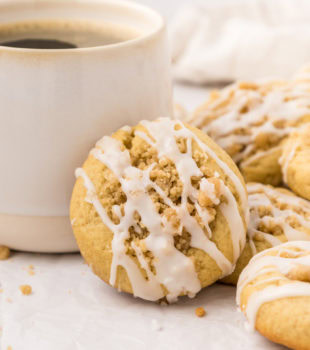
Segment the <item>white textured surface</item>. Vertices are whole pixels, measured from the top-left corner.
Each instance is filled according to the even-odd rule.
[[[82,261],[80,255],[41,255],[16,253],[10,260],[0,262],[0,276],[2,289],[0,314],[2,321],[2,330],[1,349],[6,350],[9,345],[15,350],[72,350],[113,349],[142,350],[146,349],[175,350],[206,349],[210,350],[231,349],[237,350],[246,349],[282,349],[271,343],[256,333],[248,333],[244,328],[244,316],[235,309],[235,288],[230,286],[216,285],[204,290],[193,300],[185,298],[173,305],[163,306],[143,301],[118,292],[101,282]],[[34,294],[27,296],[21,295],[18,287],[22,284],[31,284]],[[195,317],[195,307],[203,306],[208,314],[203,318]],[[29,264],[34,265],[35,275],[31,277],[26,270]]]

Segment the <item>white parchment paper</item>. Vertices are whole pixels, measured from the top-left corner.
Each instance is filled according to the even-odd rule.
[[[162,306],[137,299],[117,291],[101,282],[90,270],[78,254],[62,255],[44,255],[15,253],[9,260],[0,262],[1,302],[0,310],[2,327],[1,350],[6,350],[9,345],[14,350],[84,350],[111,349],[142,350],[146,349],[175,350],[206,349],[210,350],[225,349],[261,349],[281,349],[281,347],[270,342],[257,333],[250,333],[245,330],[243,314],[236,310],[234,287],[217,284],[202,291],[195,299],[181,298],[177,304]],[[34,292],[28,296],[22,295],[18,287],[23,284],[30,284]],[[195,307],[203,306],[208,314],[200,319],[195,314]],[[35,275],[29,275],[28,267],[31,263],[34,267]]]

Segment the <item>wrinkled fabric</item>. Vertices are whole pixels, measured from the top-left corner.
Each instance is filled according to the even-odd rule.
[[[200,5],[192,5],[183,7],[176,15],[170,25],[170,32],[172,47],[174,76],[177,80],[200,84],[206,84],[233,81],[237,79],[254,79],[266,77],[278,77],[285,78],[289,77],[302,65],[310,61],[310,2],[306,0],[240,0],[232,1],[207,1]]]

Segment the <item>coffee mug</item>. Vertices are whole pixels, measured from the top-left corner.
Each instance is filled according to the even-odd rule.
[[[132,39],[101,46],[61,49],[40,49],[0,46],[0,104],[1,108],[0,147],[1,170],[0,175],[0,243],[14,249],[37,252],[71,252],[77,250],[68,216],[70,198],[74,182],[74,169],[81,165],[95,141],[125,125],[134,125],[142,119],[153,119],[157,117],[171,115],[171,105],[170,55],[168,51],[165,27],[162,17],[149,8],[131,2],[95,0],[57,2],[0,0],[0,25],[13,27],[19,23],[31,23],[35,21],[53,21],[60,19],[67,21],[86,21],[131,27],[138,35]]]

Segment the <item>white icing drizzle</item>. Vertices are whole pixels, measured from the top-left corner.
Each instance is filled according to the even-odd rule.
[[[189,123],[201,129],[214,139],[220,146],[227,150],[233,145],[241,145],[241,150],[232,155],[235,162],[245,165],[243,161],[249,163],[256,159],[257,152],[259,152],[259,157],[270,151],[257,147],[256,141],[259,136],[263,134],[268,135],[268,139],[273,139],[275,142],[273,148],[277,146],[280,140],[299,128],[293,124],[306,115],[310,115],[310,108],[309,99],[310,97],[309,86],[310,81],[303,84],[293,81],[266,81],[251,83],[248,84],[257,88],[244,88],[244,82],[236,83],[222,90],[219,97],[214,101],[203,107],[191,117]]]
[[[120,227],[111,221],[96,194],[95,187],[83,169],[80,168],[76,170],[76,177],[82,177],[84,181],[84,185],[87,190],[87,195],[85,199],[86,201],[94,206],[97,212],[104,223],[114,234],[112,242],[113,257],[112,261],[110,283],[115,286],[116,275],[118,266],[123,266],[128,274],[129,279],[131,283],[134,295],[149,300],[158,300],[164,296],[163,290],[161,288],[154,275],[150,273],[148,281],[144,278],[135,262],[126,254],[126,250],[124,245],[124,241],[128,236],[128,230],[122,232]],[[138,254],[138,260],[140,257]]]
[[[213,204],[218,205],[220,201],[218,197],[216,195],[215,189],[215,185],[204,178],[203,177],[200,183],[200,190],[204,191],[207,195],[210,200],[211,200]]]
[[[113,255],[110,276],[110,284],[115,286],[118,266],[122,266],[126,271],[130,280],[134,295],[149,300],[158,300],[164,296],[162,285],[168,290],[167,301],[174,302],[180,294],[193,296],[202,288],[192,260],[175,248],[174,243],[174,234],[180,234],[184,227],[191,235],[191,246],[205,251],[217,264],[222,271],[223,276],[231,273],[245,243],[245,227],[235,197],[220,178],[221,194],[226,200],[221,203],[215,196],[213,184],[204,178],[200,185],[216,206],[218,205],[229,226],[234,253],[233,263],[229,261],[211,240],[212,233],[209,227],[210,217],[209,212],[198,204],[198,190],[192,186],[191,181],[192,176],[203,176],[192,156],[192,140],[213,159],[233,183],[241,201],[245,216],[248,210],[246,192],[240,180],[228,166],[207,146],[179,121],[163,118],[153,122],[144,121],[140,123],[146,128],[147,132],[135,132],[136,136],[140,137],[157,150],[158,158],[168,158],[174,163],[183,186],[180,206],[174,204],[161,188],[149,178],[155,164],[144,170],[132,166],[129,151],[123,148],[119,141],[111,137],[104,137],[97,143],[97,147],[91,151],[92,155],[110,169],[117,178],[127,199],[122,212],[119,206],[113,206],[112,211],[120,220],[119,224],[114,224],[107,214],[96,194],[93,184],[83,169],[77,169],[76,176],[83,178],[87,193],[85,200],[93,205],[104,223],[114,234],[112,242]],[[137,264],[126,252],[125,242],[129,237],[129,228],[136,225],[134,218],[135,211],[139,213],[143,224],[148,228],[149,234],[142,242],[146,248],[153,256],[152,262],[157,274],[153,273],[140,247],[133,240],[129,243],[134,251],[141,267],[147,275],[147,281],[143,276]],[[152,188],[157,192],[165,204],[174,210],[181,224],[177,233],[166,218],[157,213],[155,206],[147,191]],[[190,215],[187,208],[188,198],[192,201],[208,232],[209,239],[194,217]],[[175,140],[180,137],[185,138],[187,143],[187,153],[181,153]],[[178,131],[176,125],[181,127]]]
[[[247,193],[241,181],[231,168],[218,157],[216,153],[180,122],[172,121],[165,118],[161,118],[155,123],[147,121],[140,122],[148,131],[155,141],[155,142],[146,137],[144,133],[135,132],[152,146],[157,149],[159,158],[166,157],[172,160],[176,167],[184,188],[182,198],[182,203],[184,207],[182,214],[187,216],[182,220],[190,222],[191,231],[189,230],[192,234],[200,231],[200,239],[195,235],[192,239],[193,247],[201,249],[205,245],[202,240],[203,234],[199,228],[195,220],[189,216],[185,206],[188,196],[195,203],[197,209],[197,198],[194,196],[195,190],[191,184],[191,177],[196,175],[201,176],[202,174],[192,157],[192,141],[194,140],[198,145],[207,155],[211,157],[222,170],[232,181],[238,193],[246,220],[248,220],[248,210]],[[226,221],[230,226],[234,251],[234,262],[236,262],[245,244],[245,240],[243,232],[244,225],[241,218],[236,201],[228,188],[221,182],[222,193],[226,197],[230,210],[225,209],[227,204],[221,204],[220,208],[222,212],[226,210]],[[184,154],[180,153],[175,139],[179,137],[187,139],[187,152]],[[223,263],[220,263],[222,267],[218,264],[225,275],[231,273],[224,267],[227,263],[222,259]],[[180,125],[181,129],[175,131],[175,125]],[[205,250],[211,257],[211,251]],[[171,141],[167,145],[167,140]],[[187,228],[187,224],[183,225]],[[215,259],[218,263],[219,259]],[[235,225],[232,225],[232,220]]]
[[[282,155],[279,159],[279,163],[281,166],[283,176],[283,180],[287,185],[288,181],[288,169],[292,160],[293,160],[300,146],[302,146],[303,142],[309,142],[310,127],[310,123],[305,123],[300,126],[289,138],[286,142],[283,147]]]
[[[310,246],[310,242],[299,241],[285,243],[278,247],[268,249],[258,254],[252,258],[250,262],[240,275],[237,287],[237,294],[236,299],[237,303],[243,310],[250,324],[251,329],[255,328],[256,319],[259,308],[265,303],[282,298],[304,296],[310,296],[310,283],[290,280],[286,277],[292,270],[299,266],[303,266],[310,267]],[[254,282],[254,287],[259,286],[265,283],[267,284],[265,288],[253,292],[249,297],[246,305],[241,305],[241,295],[243,290],[248,284],[253,282],[257,277],[266,275],[266,277]],[[288,253],[295,258],[281,257],[281,253]],[[279,286],[271,282],[283,281]],[[279,275],[267,277],[271,273],[281,274]],[[277,255],[268,255],[273,251],[277,252]],[[293,248],[299,248],[301,251],[294,251]],[[309,254],[305,256],[305,252]]]
[[[273,235],[259,230],[259,224],[264,223],[268,228],[268,225],[276,225],[281,227],[285,236],[288,241],[297,240],[306,240],[310,241],[310,233],[308,234],[291,226],[288,220],[293,217],[298,221],[301,226],[310,230],[310,223],[309,219],[305,219],[303,215],[298,213],[291,209],[280,209],[275,206],[271,199],[276,199],[278,203],[288,204],[297,207],[303,207],[304,212],[308,214],[310,219],[310,203],[307,201],[296,196],[287,195],[272,187],[257,183],[249,183],[247,186],[249,196],[250,220],[247,233],[253,254],[256,254],[256,248],[253,239],[257,233],[261,236],[273,246],[279,245],[283,242]],[[260,206],[266,207],[271,211],[270,215],[266,215],[261,218],[258,210]]]
[[[289,297],[310,296],[310,284],[308,283],[300,282],[296,281],[298,282],[284,284],[280,286],[275,287],[275,286],[268,287],[264,289],[264,292],[257,292],[252,294],[248,301],[247,315],[251,329],[254,329],[255,327],[256,316],[259,309],[262,304],[273,301],[277,299]]]
[[[296,151],[300,144],[299,142],[295,142],[287,155],[283,152],[282,156],[279,159],[279,163],[280,163],[283,176],[283,180],[286,184],[287,182],[287,173],[290,162],[291,162],[295,155]]]

